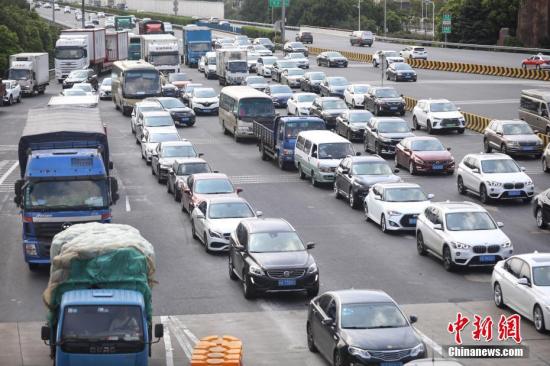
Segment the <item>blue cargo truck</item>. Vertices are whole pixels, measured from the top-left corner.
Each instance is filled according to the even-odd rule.
[[[151,355],[151,345],[158,342],[163,336],[163,324],[155,324],[154,337],[158,339],[153,342],[152,287],[154,283],[155,259],[153,246],[134,228],[129,225],[88,223],[72,226],[54,237],[52,248],[52,264],[48,286],[42,296],[48,309],[47,324],[41,328],[41,338],[50,348],[50,354],[55,366],[147,366]]]
[[[185,26],[183,29],[183,55],[185,64],[191,67],[197,67],[199,59],[208,52],[212,50],[212,36],[211,29],[206,27],[192,26]]]
[[[71,107],[49,107],[49,108],[29,110],[27,121],[19,141],[18,152],[21,179],[16,181],[14,202],[20,207],[22,220],[22,243],[24,258],[31,271],[50,263],[50,247],[53,236],[75,223],[92,222],[111,222],[111,206],[118,198],[118,185],[116,179],[108,175],[112,164],[109,159],[109,149],[106,131],[97,109]]]
[[[277,116],[270,122],[263,122],[253,121],[253,131],[258,141],[258,146],[262,160],[273,160],[277,161],[279,168],[284,170],[294,166],[294,150],[298,133],[307,130],[325,130],[326,126],[324,121],[317,117],[303,116],[297,117],[281,116]]]

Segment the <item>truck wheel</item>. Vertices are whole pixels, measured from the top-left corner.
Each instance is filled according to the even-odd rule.
[[[282,170],[286,170],[286,164],[282,158],[280,156],[277,160],[278,164],[278,167]]]
[[[302,180],[306,178],[306,176],[304,172],[302,170],[301,165],[298,165],[298,171],[300,179],[302,179]]]
[[[20,93],[17,99],[17,103],[21,103],[22,98]]]
[[[259,147],[260,151],[261,159],[264,161],[268,161],[269,159],[268,155],[266,154],[264,145],[262,144],[260,144],[260,149]]]
[[[14,104],[12,96],[10,96],[8,102],[8,103],[10,106]]]
[[[38,271],[39,267],[39,265],[35,263],[28,263],[29,270],[33,272],[34,272]]]

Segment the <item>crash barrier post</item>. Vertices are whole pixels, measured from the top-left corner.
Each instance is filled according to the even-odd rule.
[[[213,335],[202,338],[195,346],[193,350],[190,366],[242,366],[243,353],[241,340],[235,337],[226,335],[222,336]]]

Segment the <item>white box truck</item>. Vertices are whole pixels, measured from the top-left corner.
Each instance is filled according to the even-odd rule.
[[[55,75],[60,83],[72,70],[92,68],[98,73],[104,70],[104,65],[106,57],[106,32],[104,28],[98,28],[96,29],[70,29],[62,31],[59,39],[57,40],[55,50]]]
[[[107,67],[111,68],[113,62],[117,61],[128,60],[128,48],[129,40],[128,31],[116,31],[106,33],[106,64],[104,64],[104,68]]]
[[[49,58],[48,53],[40,52],[42,53],[22,53],[10,55],[9,62],[8,79],[15,80],[20,84],[23,95],[43,94],[48,84],[49,86]]]
[[[218,49],[216,52],[216,70],[220,86],[221,85],[240,85],[248,75],[248,70],[247,51],[239,49]]]
[[[156,69],[165,74],[181,72],[181,61],[182,51],[181,42],[175,36],[168,34],[145,34],[141,36],[141,49],[142,59],[154,65]]]

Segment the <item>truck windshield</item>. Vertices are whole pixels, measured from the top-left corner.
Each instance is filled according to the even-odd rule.
[[[273,117],[275,114],[275,112],[272,100],[268,98],[248,98],[240,101],[239,108],[239,118],[252,117]]]
[[[243,73],[247,72],[248,68],[248,65],[247,61],[231,61],[233,62],[229,62],[226,69],[232,72],[239,72]]]
[[[138,96],[142,97],[160,95],[160,82],[159,75],[157,71],[139,71],[130,71],[126,72],[125,76],[124,91],[126,97]]]
[[[151,54],[149,58],[149,62],[154,65],[156,66],[163,65],[178,65],[179,63],[179,57],[177,53],[168,53],[166,54]]]
[[[145,346],[143,323],[141,309],[137,306],[115,305],[79,305],[65,307],[60,342],[63,351],[69,353],[101,353],[106,352],[110,354],[125,353],[134,353],[142,351]]]
[[[28,186],[25,192],[25,209],[32,210],[57,210],[61,209],[66,210],[97,209],[109,207],[108,191],[107,182],[104,180],[78,180],[64,181],[58,180],[56,181],[43,181],[31,182]]]
[[[55,58],[58,59],[80,59],[85,57],[86,55],[85,50],[81,48],[66,48],[60,47],[62,48],[56,48],[55,51]]]
[[[29,79],[31,74],[30,70],[20,69],[10,69],[8,78],[12,80],[27,80]]]
[[[303,131],[312,130],[324,130],[325,126],[324,122],[316,120],[317,121],[305,121],[287,122],[285,132],[287,138],[296,138],[299,132]]]
[[[191,43],[189,44],[189,48],[191,51],[198,52],[206,52],[210,51],[210,47],[211,47],[210,43]]]

